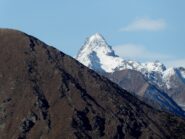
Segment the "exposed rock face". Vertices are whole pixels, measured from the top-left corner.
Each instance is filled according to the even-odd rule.
[[[185,121],[178,117],[170,115],[166,113],[155,110],[141,102],[133,96],[105,78],[97,74],[70,57],[52,47],[50,47],[37,39],[28,35],[17,31],[1,29],[0,32],[0,91],[0,139],[58,139],[62,138],[71,139],[75,138],[79,139],[110,138],[119,139],[126,138],[159,138],[163,139],[176,138],[185,138]]]

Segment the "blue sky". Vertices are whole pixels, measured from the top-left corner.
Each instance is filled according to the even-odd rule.
[[[20,30],[37,37],[43,41],[57,48],[71,56],[75,56],[87,37],[97,32],[101,33],[105,37],[107,41],[116,51],[121,57],[128,59],[133,59],[141,61],[148,61],[159,60],[169,66],[185,66],[185,9],[185,0],[155,0],[151,1],[147,0],[92,0],[94,1],[86,0],[34,0],[30,1],[22,0],[0,0],[0,28],[12,28]]]

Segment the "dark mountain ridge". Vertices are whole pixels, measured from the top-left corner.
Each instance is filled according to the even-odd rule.
[[[179,117],[155,110],[143,103],[126,91],[122,89],[117,85],[84,66],[72,58],[54,48],[47,45],[34,37],[18,31],[7,29],[0,29],[0,79],[0,139],[33,139],[42,138],[46,139],[75,138],[81,139],[108,138],[120,139],[125,138],[159,138],[163,139],[176,138],[185,138],[185,121]]]

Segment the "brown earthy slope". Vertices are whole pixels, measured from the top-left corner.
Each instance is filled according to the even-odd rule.
[[[33,37],[17,31],[1,29],[0,32],[0,114],[0,139],[71,139],[75,138],[80,139],[95,139],[102,138],[107,139],[111,138],[118,139],[146,138],[150,139],[155,138],[167,139],[172,138],[185,138],[185,121],[177,117],[161,112],[157,111],[142,103],[137,99],[107,79],[100,76],[82,65],[70,57],[52,47],[50,47]]]

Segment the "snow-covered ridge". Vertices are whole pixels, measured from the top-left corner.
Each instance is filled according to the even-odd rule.
[[[160,87],[170,89],[173,83],[172,78],[177,78],[175,79],[181,80],[185,83],[185,69],[183,68],[166,68],[166,66],[158,61],[145,63],[141,63],[136,61],[131,61],[125,60],[122,58],[116,55],[114,51],[111,46],[107,43],[105,39],[100,33],[96,33],[88,38],[87,39],[85,43],[80,50],[76,58],[77,60],[86,66],[98,72],[103,72],[112,73],[115,71],[117,71],[125,69],[130,69],[138,71],[142,73],[146,78],[151,83]]]
[[[161,73],[165,71],[166,69],[166,67],[158,61],[145,63],[141,63],[136,61],[128,61],[121,58],[117,56],[111,46],[109,45],[108,44],[104,38],[100,33],[97,33],[91,36],[92,37],[87,38],[85,43],[80,50],[76,58],[79,61],[86,66],[90,67],[90,69],[92,65],[92,61],[94,61],[94,59],[99,60],[100,69],[106,72],[114,72],[115,70],[132,69],[138,70],[144,73],[147,72],[159,72]],[[93,69],[96,70],[101,70],[99,69]]]
[[[122,65],[123,60],[117,56],[115,54],[111,46],[109,46],[101,34],[97,33],[96,34],[88,38],[87,39],[85,43],[80,50],[76,58],[78,60],[83,64],[88,67],[92,68],[92,69],[100,71],[100,70],[106,72],[112,72],[116,69],[115,68],[119,67],[119,65]]]

